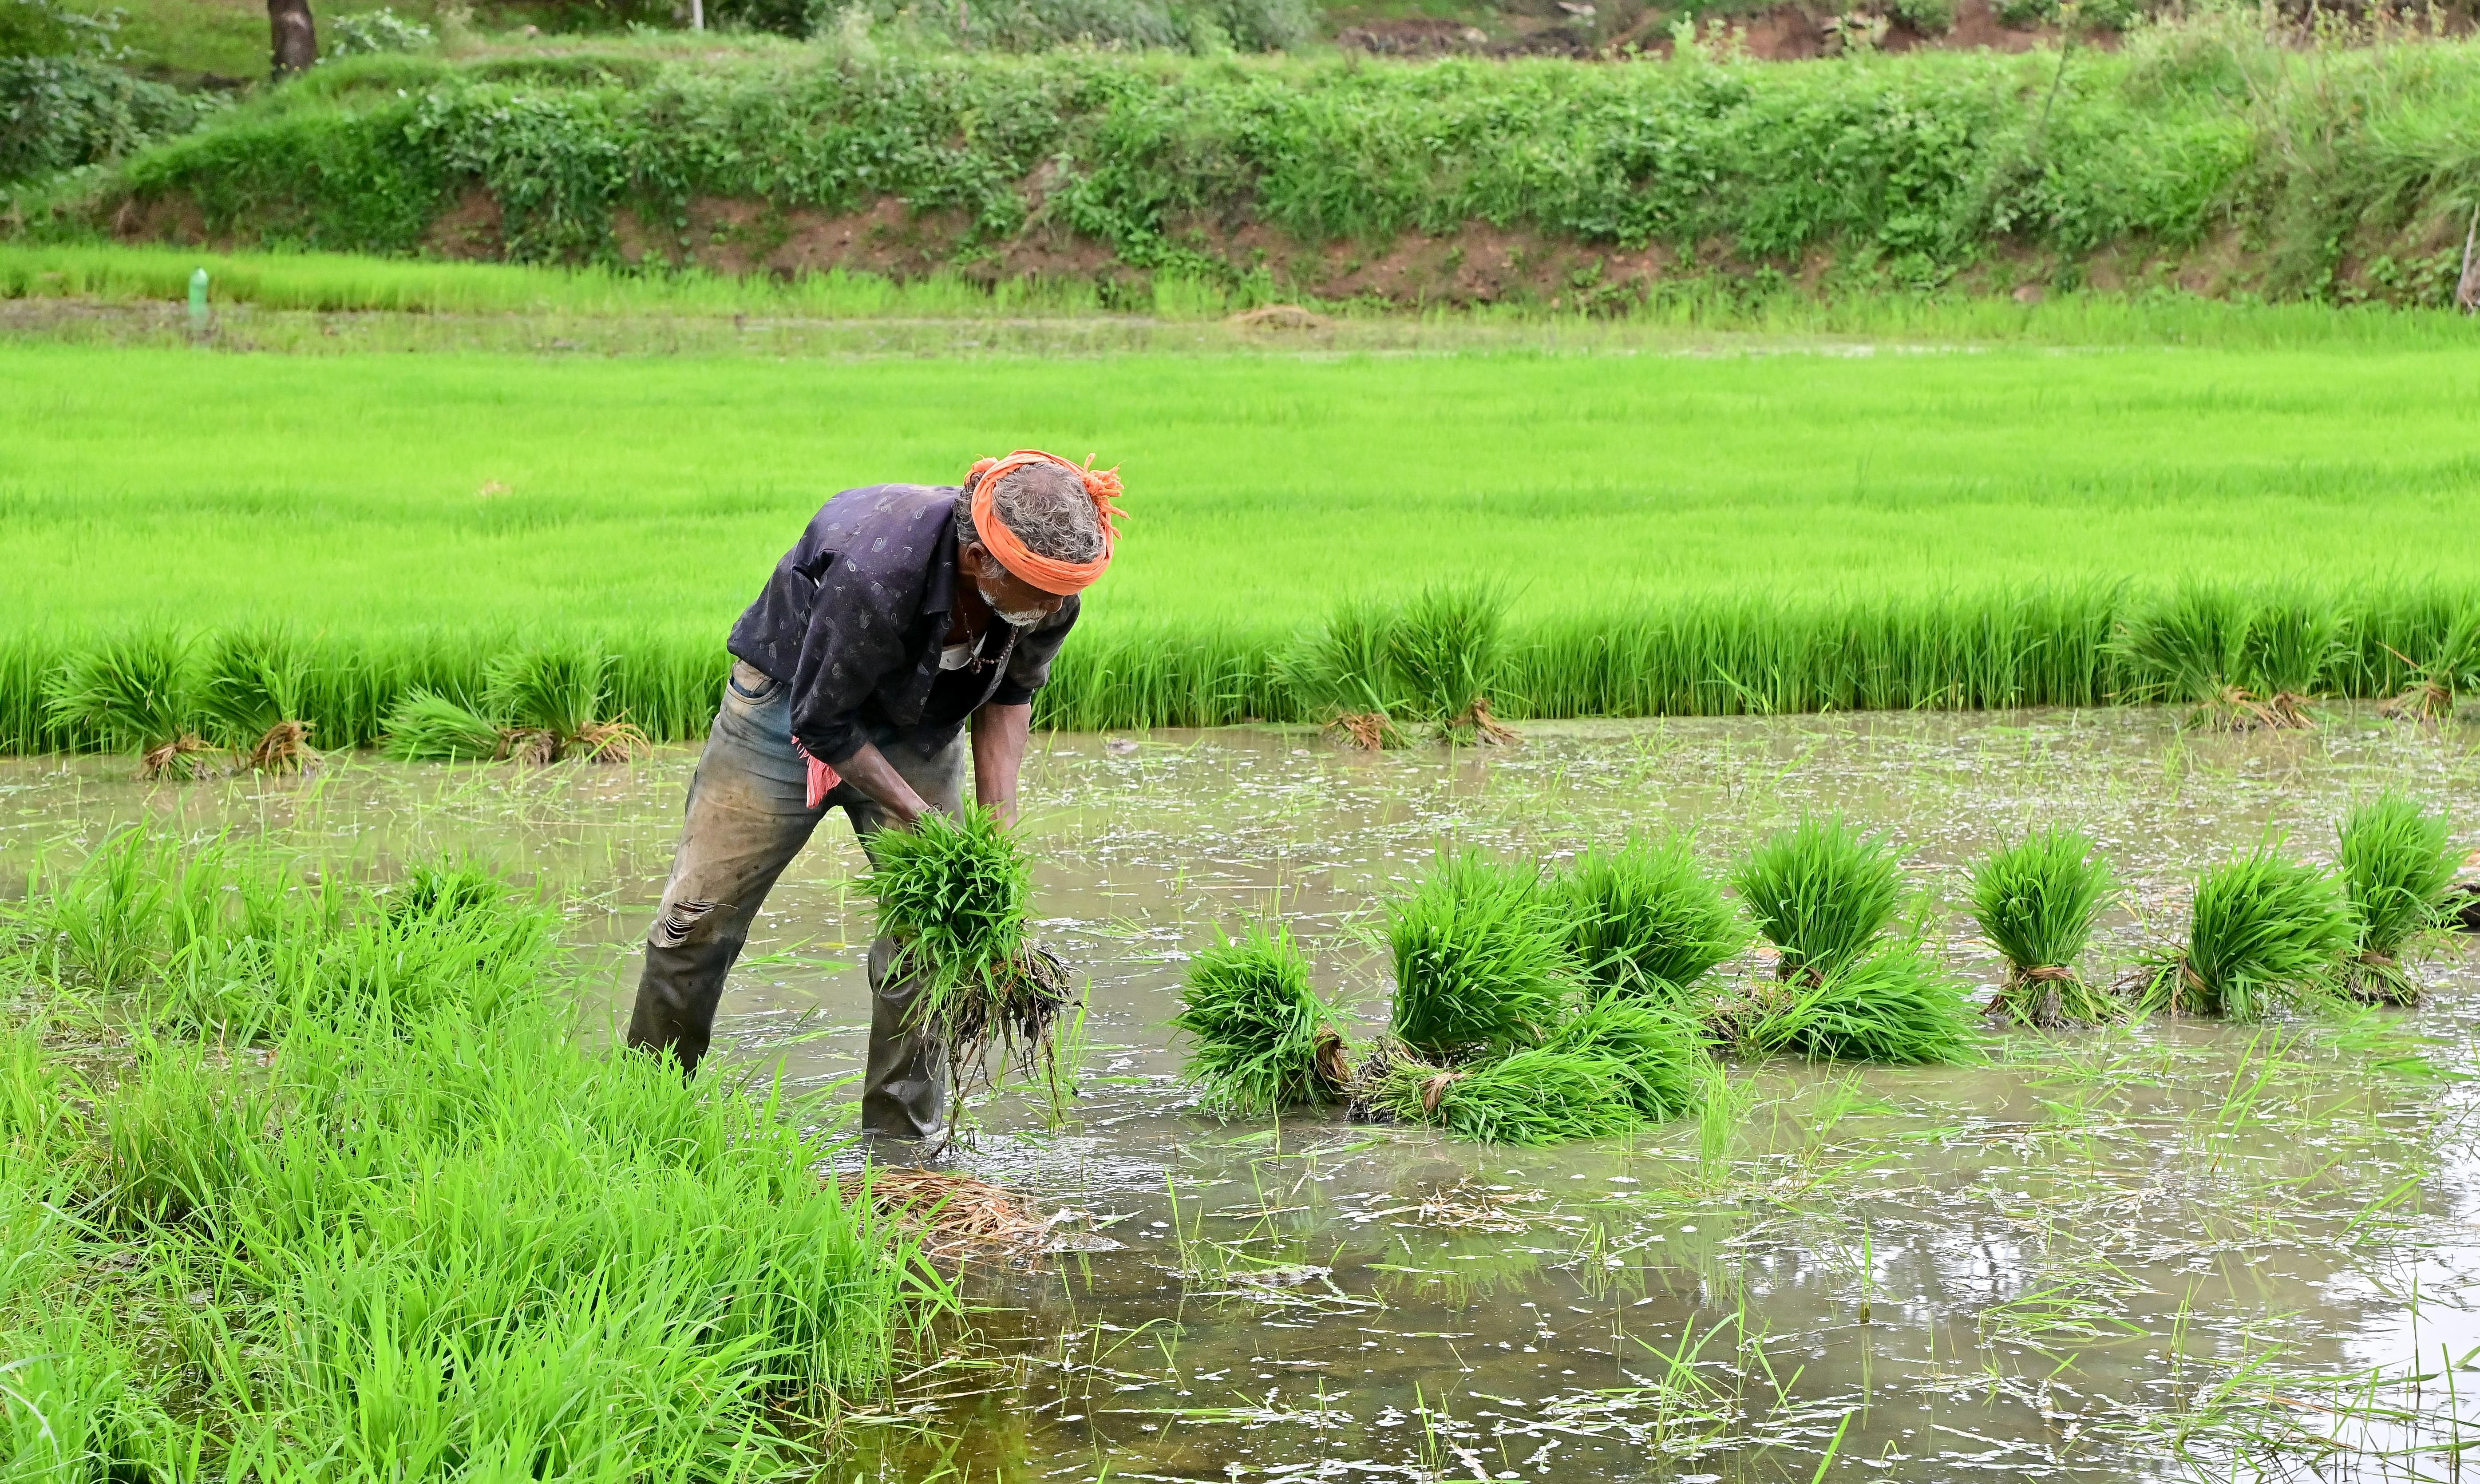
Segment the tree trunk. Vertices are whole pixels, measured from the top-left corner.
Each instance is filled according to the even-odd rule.
[[[317,62],[318,50],[309,0],[267,0],[271,37],[271,76],[278,80],[306,70]]]

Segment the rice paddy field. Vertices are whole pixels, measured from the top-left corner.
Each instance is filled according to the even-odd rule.
[[[959,283],[661,281],[340,259],[215,259],[211,322],[192,330],[168,252],[0,247],[0,1477],[37,1480],[1200,1480],[2454,1479],[2480,1360],[2480,982],[2462,925],[2480,916],[2480,553],[2471,320],[2421,313],[2130,299],[1697,305],[1598,323],[1522,314],[1239,320],[1170,284],[1142,317],[1045,289],[1007,302]],[[974,457],[1029,444],[1121,466],[1130,525],[1043,698],[1018,826],[928,830],[871,865],[832,819],[765,901],[696,1078],[615,1052],[737,612],[822,498],[857,483],[952,481]],[[968,1097],[951,1146],[892,1148],[856,1135],[870,940],[891,927],[925,973]]]
[[[1971,1029],[1955,1065],[1729,1054],[1696,1108],[1631,1133],[1537,1149],[1295,1105],[1279,1116],[1201,1100],[1171,1026],[1198,956],[1279,921],[1360,1045],[1383,1032],[1395,906],[1434,872],[1441,841],[1482,860],[1562,866],[1631,830],[1689,831],[1689,861],[1717,882],[1785,827],[1831,811],[1897,859],[1903,916],[1932,973],[1987,1000],[2008,980],[1972,916],[1980,864],[2030,825],[2080,830],[2114,881],[2080,964],[2095,981],[2183,943],[2198,873],[2274,840],[2285,858],[2330,867],[2349,811],[2390,789],[2452,821],[2458,858],[2480,803],[2473,733],[2329,710],[2314,732],[2201,733],[2169,709],[1539,723],[1512,749],[1340,751],[1306,729],[1053,737],[1028,767],[1034,931],[1087,986],[1065,1103],[1036,1081],[978,1102],[958,1169],[1020,1193],[1037,1236],[1009,1251],[924,1264],[911,1290],[855,1243],[901,1243],[791,1193],[731,1218],[761,1257],[640,1266],[713,1199],[800,1158],[858,1180],[863,1153],[841,1147],[866,1028],[860,981],[874,915],[864,861],[839,824],[818,839],[771,899],[723,1002],[718,1060],[689,1100],[625,1078],[602,1093],[558,1054],[538,1000],[258,1008],[225,977],[141,968],[120,999],[58,970],[73,985],[20,1034],[13,1150],[48,1139],[50,1223],[12,1217],[21,1249],[1,1328],[18,1349],[113,1360],[131,1449],[201,1450],[220,1477],[238,1442],[336,1451],[335,1465],[258,1477],[364,1477],[426,1445],[449,1459],[532,1435],[541,1477],[644,1476],[625,1456],[699,1460],[713,1475],[882,1479],[2446,1478],[2467,1439],[2480,1151],[2470,1106],[2476,976],[2458,939],[2408,954],[2415,1009],[2337,1007],[2242,1024],[2211,1014],[2056,1030]],[[0,765],[0,867],[34,883],[14,924],[13,992],[45,994],[23,914],[110,896],[76,864],[137,840],[180,858],[223,855],[179,881],[252,871],[373,889],[415,928],[460,890],[429,862],[508,885],[494,936],[552,908],[553,958],[523,980],[573,997],[578,1068],[601,1066],[665,870],[693,748],[544,770],[341,760],[312,778],[135,779],[124,759],[26,759]],[[328,1118],[441,1079],[484,1116],[442,1121],[434,1095],[385,1114],[387,1145],[438,1171],[418,1183],[310,1156],[324,1136],[299,1113],[286,1140],[187,1212],[79,1205],[80,1183],[158,1170],[166,1193],[199,1188],[162,1148],[251,1150],[260,1134],[177,1141],[200,1088],[325,1089]],[[840,1274],[854,1314],[884,1316],[830,1347],[778,1324],[676,1351],[645,1348],[663,1316],[719,1286],[757,1284],[793,1303]],[[511,1396],[459,1426],[416,1408],[452,1372],[511,1387],[530,1356],[579,1401],[567,1414]],[[363,1259],[294,1237],[288,1221],[327,1211],[378,1236]],[[1716,973],[1725,990],[1775,980],[1770,949],[1736,950]],[[813,1277],[764,1254],[808,1229],[840,1266]],[[573,1170],[606,1191],[581,1229],[545,1182]],[[28,1067],[72,1069],[93,1104],[30,1098]],[[485,1300],[444,1308],[457,1275],[526,1263]],[[645,1331],[521,1295],[603,1292]],[[504,1111],[488,1071],[522,1062],[532,1089]],[[524,1116],[565,1131],[549,1143],[501,1132]],[[536,1188],[506,1219],[480,1197]]]

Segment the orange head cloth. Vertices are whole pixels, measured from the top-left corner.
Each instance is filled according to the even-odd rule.
[[[1043,592],[1063,596],[1077,593],[1100,578],[1110,563],[1116,547],[1117,520],[1123,513],[1113,503],[1124,491],[1116,469],[1094,471],[1091,458],[1081,467],[1057,456],[1036,450],[1018,450],[1003,458],[977,460],[968,476],[971,488],[971,520],[981,542],[1010,573]],[[995,494],[1001,478],[1020,467],[1044,463],[1054,464],[1078,476],[1096,507],[1102,535],[1102,551],[1091,562],[1070,562],[1032,553],[1004,524],[996,512]]]

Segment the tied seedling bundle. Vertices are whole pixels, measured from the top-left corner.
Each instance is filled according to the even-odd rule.
[[[1571,941],[1588,976],[1603,992],[1665,1002],[1681,1002],[1706,974],[1745,948],[1751,932],[1694,859],[1692,838],[1681,836],[1660,843],[1632,840],[1618,849],[1590,848],[1552,883],[1551,890],[1569,919]]]
[[[78,654],[45,680],[45,712],[52,725],[95,736],[107,746],[138,752],[142,773],[150,778],[197,779],[215,771],[212,745],[196,732],[187,649],[175,636],[161,632],[140,632],[110,638]]]
[[[199,705],[219,740],[254,771],[289,773],[303,771],[317,760],[310,743],[312,727],[304,719],[311,667],[303,649],[282,631],[271,629],[222,634],[208,647]]]
[[[1192,1039],[1182,1073],[1212,1106],[1242,1116],[1269,1115],[1290,1106],[1341,1100],[1352,1078],[1339,1015],[1313,990],[1307,962],[1287,930],[1254,926],[1238,939],[1223,939],[1193,960],[1184,988],[1182,1008],[1170,1024]]]
[[[2343,958],[2354,950],[2356,933],[2340,886],[2334,877],[2311,866],[2282,859],[2269,844],[2208,870],[2197,881],[2186,946],[2149,956],[2144,969],[2144,1003],[2164,1010],[2255,1021],[2300,1003],[2332,986]]]
[[[1973,1013],[1961,988],[1941,972],[1922,935],[1892,937],[1902,896],[1898,854],[1889,842],[1858,834],[1838,818],[1806,818],[1759,846],[1733,880],[1759,931],[1779,950],[1776,983],[1750,985],[1740,997],[1716,1008],[1717,1029],[1757,1053],[1792,1052],[1814,1058],[1913,1063],[1961,1061],[1972,1055]]]
[[[1056,1080],[1056,1026],[1075,998],[1068,973],[1057,958],[1027,940],[1025,929],[1031,892],[1031,865],[994,811],[969,804],[961,819],[926,813],[914,830],[882,829],[870,838],[871,867],[863,883],[878,903],[878,928],[897,945],[888,979],[919,978],[911,1006],[912,1025],[939,1043],[946,1062],[952,1105],[949,1128],[951,1139],[968,1096],[991,1083],[991,1052],[997,1051],[999,1065]]]
[[[2135,615],[2124,624],[2109,645],[2113,656],[2131,678],[2133,699],[2190,705],[2189,725],[2225,730],[2311,727],[2310,700],[2345,656],[2340,618],[2326,605],[2308,600],[2268,604],[2240,600],[2223,593],[2190,589],[2160,608]]]
[[[2446,925],[2457,861],[2444,817],[2426,815],[2408,797],[2390,793],[2354,810],[2339,828],[2338,869],[2357,945],[2344,965],[2344,985],[2356,999],[2399,1006],[2416,1004],[2422,996],[2401,961],[2428,935]]]
[[[2382,713],[2401,720],[2437,722],[2452,715],[2462,698],[2480,690],[2480,609],[2473,609],[2456,617],[2421,663],[2389,647],[2390,653],[2412,672],[2408,685],[2382,704]]]
[[[624,719],[603,716],[612,658],[575,650],[514,651],[496,658],[485,669],[483,697],[478,711],[427,689],[411,689],[388,716],[386,755],[407,761],[507,761],[539,766],[569,758],[602,761],[627,760],[649,744],[643,732]]]
[[[1318,719],[1356,747],[1399,747],[1409,739],[1408,725],[1433,731],[1445,741],[1500,744],[1513,742],[1517,736],[1492,713],[1506,662],[1505,599],[1494,589],[1432,586],[1400,611],[1355,599],[1338,606],[1322,629],[1279,660],[1279,676]]]
[[[1368,1057],[1353,1089],[1356,1111],[1438,1127],[1460,1136],[1496,1142],[1540,1144],[1604,1136],[1678,1115],[1697,1103],[1709,1061],[1694,1026],[1664,998],[1593,989],[1576,947],[1576,924],[1564,896],[1544,886],[1537,872],[1467,852],[1441,856],[1431,874],[1393,909],[1389,926],[1397,981],[1390,1038]]]
[[[2113,994],[2085,980],[2074,966],[2089,943],[2099,914],[2110,891],[2110,873],[2088,837],[2072,830],[2050,828],[2034,832],[2018,845],[1992,854],[1976,872],[1972,885],[1972,910],[1985,936],[2006,960],[2006,976],[1991,1009],[2029,1028],[2099,1024],[2119,1018],[2125,1006]]]

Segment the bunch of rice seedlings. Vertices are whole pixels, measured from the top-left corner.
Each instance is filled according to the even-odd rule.
[[[2243,650],[2244,673],[2257,699],[2257,712],[2265,725],[2284,728],[2305,728],[2313,724],[2307,708],[2344,655],[2342,616],[2329,605],[2306,600],[2260,607],[2249,622]]]
[[[2435,722],[2451,715],[2461,697],[2480,690],[2480,609],[2472,609],[2457,616],[2425,664],[2414,662],[2397,650],[2388,649],[2414,672],[2410,685],[2382,704],[2382,714],[2401,719]]]
[[[407,690],[388,716],[382,748],[385,755],[402,761],[490,761],[507,756],[508,739],[504,729],[459,703],[427,689],[416,688]]]
[[[1338,1015],[1313,991],[1305,959],[1287,930],[1258,925],[1236,940],[1225,938],[1193,959],[1184,987],[1182,1007],[1169,1024],[1193,1039],[1182,1073],[1214,1106],[1239,1115],[1266,1115],[1298,1104],[1339,1100],[1352,1079]]]
[[[256,771],[285,773],[300,771],[316,759],[308,742],[313,728],[304,719],[311,664],[305,650],[281,629],[225,632],[208,645],[198,704],[220,742],[240,755],[245,765]]]
[[[569,755],[596,761],[626,759],[647,744],[643,733],[624,720],[604,720],[601,713],[612,662],[606,656],[571,648],[514,651],[499,656],[485,668],[484,710],[513,733],[509,755],[520,761],[547,763]]]
[[[2424,814],[2414,800],[2390,792],[2353,811],[2339,828],[2338,867],[2348,911],[2356,931],[2356,950],[2345,963],[2344,985],[2357,999],[2403,1006],[2417,1003],[2422,992],[2401,964],[2406,950],[2445,924],[2457,864],[2445,818]]]
[[[193,730],[194,707],[186,647],[176,637],[162,631],[141,631],[108,638],[73,655],[45,681],[46,718],[57,728],[100,739],[107,746],[140,752],[142,772],[147,777],[200,778],[213,772],[212,746]]]
[[[1075,997],[1065,969],[1055,957],[1028,942],[1025,929],[1031,888],[1031,865],[994,811],[970,804],[960,819],[931,812],[912,830],[881,830],[870,843],[871,867],[862,882],[877,900],[879,931],[895,939],[897,950],[888,972],[891,977],[922,977],[912,1007],[914,1022],[945,1049],[955,1111],[960,1114],[969,1093],[989,1083],[988,1053],[997,1047],[1003,1063],[1028,1074],[1054,1072],[1053,1028]]]
[[[2190,704],[2189,725],[2231,730],[2311,726],[2306,705],[2342,654],[2340,620],[2329,605],[2308,601],[2261,605],[2223,592],[2189,589],[2165,606],[2133,614],[2124,622],[2109,648],[2133,678],[2133,699]]]
[[[1406,739],[1397,718],[1409,713],[1412,704],[1399,683],[1390,652],[1396,615],[1363,600],[1347,600],[1336,607],[1323,627],[1306,640],[1279,656],[1276,666],[1279,680],[1301,702],[1311,718],[1341,735],[1351,745],[1371,750],[1403,745]]]
[[[1838,817],[1804,817],[1798,824],[1777,832],[1753,852],[1732,880],[1761,932],[1780,950],[1779,976],[1818,981],[1864,953],[1897,918],[1900,894],[1898,853],[1880,837],[1858,835]]]
[[[2147,964],[2145,1002],[2171,1012],[2219,1015],[2237,1020],[2255,1020],[2298,1003],[2332,984],[2343,958],[2353,950],[2357,935],[2338,882],[2324,871],[2280,858],[2269,844],[2206,871],[2197,883],[2186,947],[2153,956]]]
[[[1536,1045],[1555,1028],[1578,996],[1583,976],[1563,912],[1541,893],[1535,871],[1497,863],[1476,850],[1441,855],[1428,877],[1390,908],[1389,933],[1396,976],[1391,1024],[1395,1035],[1412,1051],[1431,1057],[1459,1058],[1481,1049],[1502,1050]]]
[[[1621,1066],[1597,1054],[1537,1048],[1469,1066],[1447,1068],[1408,1058],[1392,1061],[1373,1100],[1396,1121],[1434,1126],[1459,1136],[1485,1142],[1538,1146],[1626,1133],[1641,1122]]]
[[[1956,1063],[1974,1059],[1975,1011],[1961,985],[1946,974],[1923,943],[1895,944],[1844,962],[1813,979],[1776,991],[1778,998],[1745,1023],[1740,1037],[1748,1049],[1759,1054],[1788,1053],[1817,1059],[1905,1064]]]
[[[1490,586],[1461,587],[1433,584],[1406,607],[1387,637],[1387,658],[1421,718],[1436,726],[1447,740],[1500,744],[1515,742],[1517,734],[1492,717],[1491,703],[1507,659],[1504,634],[1506,602],[1502,593]]]
[[[2108,867],[2094,854],[2094,843],[2080,832],[2054,827],[2035,831],[2021,843],[1992,854],[1976,871],[1972,887],[1972,911],[1985,936],[2005,958],[2008,973],[1992,1008],[2027,1027],[2043,1028],[2100,1023],[2118,1018],[2125,1007],[2106,988],[2090,984],[2075,970],[2111,886]]]
[[[1600,1057],[1609,1062],[1623,1093],[1640,1119],[1649,1122],[1666,1121],[1696,1109],[1708,1089],[1713,1063],[1696,1022],[1680,1009],[1613,994],[1602,999],[1547,1041],[1543,1050]]]
[[[1719,963],[1744,949],[1751,933],[1694,859],[1692,838],[1683,835],[1659,843],[1633,839],[1617,849],[1590,848],[1554,881],[1551,888],[1568,918],[1572,941],[1587,974],[1600,986],[1629,994],[1673,1000]]]

